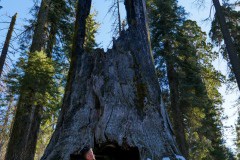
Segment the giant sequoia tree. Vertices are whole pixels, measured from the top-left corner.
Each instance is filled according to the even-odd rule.
[[[104,156],[111,157],[115,159],[139,159],[144,160],[148,158],[153,159],[161,159],[165,157],[172,159],[176,159],[176,154],[180,154],[176,146],[171,127],[161,97],[158,80],[155,71],[151,54],[146,16],[145,0],[140,0],[136,1],[130,0],[125,0],[126,11],[127,11],[128,30],[121,32],[121,36],[113,43],[113,48],[105,52],[100,49],[96,49],[90,52],[85,52],[84,47],[86,18],[89,16],[91,5],[91,0],[78,0],[75,30],[75,38],[72,53],[70,70],[64,98],[56,129],[46,150],[42,160],[62,159],[66,160],[74,158],[85,145],[90,145],[95,149],[97,156]]]

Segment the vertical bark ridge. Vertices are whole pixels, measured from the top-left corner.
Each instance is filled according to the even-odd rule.
[[[155,70],[152,58],[147,26],[146,15],[145,0],[140,0],[136,1],[130,0],[125,1],[129,25],[129,29],[122,32],[120,37],[114,42],[113,47],[106,52],[100,49],[96,49],[90,53],[86,53],[82,47],[85,34],[85,27],[77,24],[84,25],[92,3],[87,0],[82,0],[78,7],[77,15],[76,28],[72,58],[71,67],[69,74],[68,82],[61,112],[56,129],[46,150],[42,160],[51,160],[55,159],[62,160],[69,160],[71,154],[77,154],[85,145],[89,145],[96,149],[102,148],[107,144],[116,144],[126,150],[137,147],[138,148],[141,160],[152,159],[161,159],[165,157],[175,159],[175,154],[179,154],[172,132],[166,112],[162,103],[160,89]],[[99,115],[99,106],[101,111]]]

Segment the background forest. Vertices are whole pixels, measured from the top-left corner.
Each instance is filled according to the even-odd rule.
[[[150,35],[153,55],[159,83],[161,88],[163,98],[172,123],[178,146],[185,157],[191,160],[231,160],[240,159],[240,131],[239,88],[238,77],[240,73],[238,69],[240,47],[240,13],[239,8],[240,4],[239,0],[230,0],[220,1],[220,8],[215,4],[217,0],[209,1],[200,0],[196,1],[177,0],[146,0]],[[13,125],[25,120],[18,118],[28,112],[29,106],[41,106],[34,109],[34,114],[37,118],[31,119],[31,124],[36,127],[29,134],[32,136],[28,146],[33,146],[35,160],[41,158],[55,128],[65,92],[68,87],[67,83],[68,73],[71,68],[71,62],[74,58],[72,54],[76,8],[76,0],[27,0],[20,2],[14,2],[14,0],[0,0],[0,49],[1,53],[0,62],[0,159],[4,159],[8,146],[12,145],[18,134],[22,134],[24,125],[14,129]],[[127,30],[128,26],[123,0],[93,0],[93,5],[91,13],[86,22],[86,35],[84,45],[84,49],[89,52],[98,47],[107,49],[112,47],[114,40],[118,38],[123,30]],[[219,9],[224,17],[223,21],[229,33],[223,33],[222,25],[215,10]],[[237,58],[230,59],[229,53],[235,53]],[[48,11],[44,5],[50,6]],[[24,108],[20,112],[16,108]]]

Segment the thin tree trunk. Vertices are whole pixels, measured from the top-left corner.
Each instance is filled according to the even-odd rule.
[[[1,128],[0,139],[0,159],[3,159],[4,155],[3,156],[4,151],[3,153],[3,148],[2,148],[5,144],[8,138],[7,139],[8,135],[7,129],[8,127],[9,117],[11,113],[11,109],[12,105],[14,99],[13,96],[10,96],[10,98],[6,113],[5,117],[4,118],[4,122],[2,126],[1,125],[2,130]],[[11,128],[10,126],[9,128]]]
[[[185,127],[183,121],[184,121],[182,112],[180,106],[179,101],[180,103],[179,89],[179,85],[178,76],[176,72],[174,67],[173,62],[169,56],[170,53],[171,55],[171,51],[169,42],[167,41],[165,45],[166,55],[167,58],[166,59],[167,75],[169,83],[170,93],[171,108],[173,119],[174,132],[176,136],[176,140],[179,148],[182,154],[187,158],[188,156],[188,150],[186,138],[185,133]]]
[[[15,24],[17,16],[17,12],[12,18],[9,29],[8,30],[7,36],[3,47],[0,59],[0,78],[1,78],[3,71],[3,66],[4,66],[8,51],[11,39]]]
[[[52,54],[54,45],[56,43],[56,39],[57,29],[56,24],[52,24],[51,26],[49,35],[48,40],[46,51],[47,55],[48,58],[52,58]]]
[[[42,106],[38,104],[35,104],[36,100],[34,88],[29,88],[27,82],[24,84],[22,84],[19,101],[18,101],[16,113],[14,122],[9,142],[5,159],[8,160],[33,160],[35,152],[37,140],[37,137],[40,125],[41,119]],[[32,43],[30,50],[30,56],[37,51],[44,51],[46,43],[46,31],[49,7],[50,0],[42,0],[40,8],[37,19],[37,23],[35,27]],[[28,72],[24,77],[27,77]],[[38,87],[40,86],[35,86]]]
[[[121,21],[120,8],[120,4],[119,0],[117,0],[117,4],[118,18],[119,32],[119,36],[121,33],[121,29],[122,31],[121,26]]]
[[[176,136],[176,140],[180,150],[183,155],[187,158],[188,156],[187,142],[186,141],[184,126],[183,121],[183,116],[180,108],[179,101],[179,94],[178,85],[177,74],[173,66],[170,62],[166,62],[167,64],[167,74],[169,83],[170,91],[171,107],[173,119],[174,132]]]
[[[215,8],[218,21],[220,25],[221,31],[223,35],[224,41],[226,45],[227,52],[229,57],[230,63],[232,65],[232,69],[236,79],[239,90],[240,90],[240,60],[238,54],[238,53],[234,44],[228,28],[224,14],[223,14],[219,0],[212,0]]]

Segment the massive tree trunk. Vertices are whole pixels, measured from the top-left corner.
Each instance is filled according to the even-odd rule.
[[[7,36],[3,47],[0,59],[0,79],[3,71],[3,66],[4,66],[8,51],[10,43],[10,42],[14,28],[17,16],[17,12],[12,18],[9,29],[8,30]]]
[[[103,157],[110,157],[114,159],[135,160],[145,160],[148,158],[154,160],[159,160],[168,157],[168,159],[175,159],[177,154],[179,154],[172,132],[170,123],[161,98],[160,88],[155,71],[151,54],[146,15],[145,0],[140,0],[136,1],[130,0],[125,0],[129,30],[121,32],[119,39],[113,42],[113,48],[105,52],[99,48],[87,54],[83,49],[86,19],[89,14],[91,5],[91,0],[79,0],[77,12],[76,30],[70,70],[61,112],[56,129],[46,150],[42,160],[65,160],[74,159],[73,155],[77,156],[79,152],[85,145],[89,145],[93,147],[99,160]]]
[[[33,160],[35,152],[38,132],[39,130],[41,119],[41,114],[42,106],[36,103],[36,97],[35,88],[29,87],[28,82],[24,81],[21,89],[14,122],[12,129],[5,159],[8,160]],[[30,56],[37,51],[43,51],[45,47],[46,41],[46,33],[47,17],[49,8],[49,4],[50,0],[42,0],[40,10],[39,10],[37,23],[35,27],[32,43],[30,50]],[[28,76],[27,72],[24,78]],[[40,86],[35,86],[38,87]]]
[[[219,0],[212,0],[216,11],[217,19],[220,25],[221,31],[223,35],[224,41],[225,42],[228,55],[232,69],[236,79],[239,90],[240,90],[240,60],[235,46],[234,45],[233,41],[228,28],[224,14],[223,14]]]

